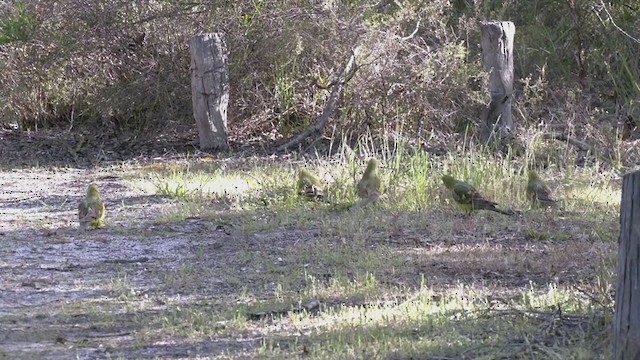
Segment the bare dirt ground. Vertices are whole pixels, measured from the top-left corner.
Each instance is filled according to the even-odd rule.
[[[75,313],[70,318],[60,315],[71,302],[98,300],[113,293],[113,279],[124,278],[135,292],[150,292],[160,281],[156,268],[171,269],[188,258],[193,239],[176,231],[170,236],[161,237],[136,235],[126,218],[134,214],[142,220],[158,212],[163,200],[140,197],[125,188],[117,177],[97,175],[97,182],[106,196],[112,228],[121,225],[128,230],[115,232],[105,229],[77,234],[75,221],[78,203],[87,186],[87,170],[65,170],[57,172],[14,171],[0,174],[0,216],[2,220],[0,231],[3,246],[0,250],[0,285],[2,292],[0,303],[2,321],[2,350],[10,354],[23,354],[25,359],[35,357],[66,359],[72,354],[85,358],[99,357],[106,350],[100,343],[103,338],[118,339],[125,343],[130,336],[134,318],[125,312],[121,314],[116,327],[101,327],[89,314]],[[215,241],[216,232],[210,237],[199,236],[198,242]],[[84,342],[80,349],[69,349],[68,343]],[[115,204],[127,204],[126,211]],[[135,357],[143,354],[129,354]]]
[[[160,197],[142,195],[127,188],[119,176],[87,170],[68,169],[56,171],[36,171],[18,170],[0,173],[0,242],[0,358],[18,359],[121,358],[186,358],[200,354],[216,355],[227,354],[239,355],[260,345],[262,338],[249,335],[240,339],[220,337],[196,341],[160,337],[144,344],[134,336],[143,331],[145,339],[154,338],[153,327],[168,308],[184,303],[191,307],[200,307],[214,314],[217,303],[233,304],[244,286],[252,286],[252,276],[242,274],[256,272],[249,260],[244,264],[237,259],[240,249],[251,251],[256,257],[268,250],[270,257],[282,254],[287,243],[309,235],[308,231],[264,232],[251,237],[232,230],[232,226],[194,218],[175,224],[155,224],[153,220],[170,201]],[[77,232],[77,206],[90,182],[98,183],[107,208],[108,222],[105,228],[81,233]],[[260,283],[260,287],[273,288],[274,284]]]

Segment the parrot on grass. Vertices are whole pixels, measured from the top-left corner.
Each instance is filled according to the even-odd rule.
[[[79,231],[85,231],[88,227],[97,228],[102,227],[105,216],[105,206],[101,199],[97,185],[92,184],[88,186],[86,197],[80,203],[78,209],[78,217],[80,225]]]
[[[527,196],[531,202],[533,207],[553,207],[557,206],[557,201],[552,198],[550,188],[546,184],[539,176],[535,171],[530,171],[528,174],[528,181],[526,191]]]
[[[307,197],[308,199],[319,200],[324,199],[324,193],[322,188],[322,184],[319,178],[306,169],[299,169],[298,174],[297,189],[299,195]]]
[[[506,215],[516,215],[512,210],[503,210],[496,207],[497,203],[486,199],[471,185],[465,182],[457,180],[448,174],[441,177],[444,184],[451,192],[453,198],[465,211],[468,214],[475,210],[487,210],[492,211]]]
[[[368,162],[367,167],[362,177],[359,181],[356,186],[357,195],[362,199],[357,206],[359,206],[363,204],[377,201],[383,190],[382,181],[378,173],[379,165],[379,161],[372,157]]]

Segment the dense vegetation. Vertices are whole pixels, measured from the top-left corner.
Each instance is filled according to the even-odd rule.
[[[337,112],[326,130],[328,137],[354,140],[368,132],[375,138],[401,137],[432,147],[455,144],[475,129],[482,108],[488,101],[485,72],[481,68],[479,49],[479,22],[485,20],[512,20],[516,26],[515,50],[516,92],[514,113],[522,143],[531,145],[539,133],[560,132],[587,143],[581,149],[600,153],[615,165],[634,164],[639,156],[633,145],[638,136],[640,84],[639,1],[610,2],[569,0],[520,2],[512,1],[208,1],[40,1],[18,0],[0,6],[0,63],[4,72],[0,82],[1,121],[25,131],[46,128],[69,128],[116,143],[122,134],[155,134],[193,124],[190,93],[190,37],[200,32],[225,31],[231,56],[230,130],[232,139],[243,143],[277,140],[298,132],[318,117],[333,83],[355,45],[360,47],[359,68],[346,87]],[[564,147],[552,141],[542,147]]]

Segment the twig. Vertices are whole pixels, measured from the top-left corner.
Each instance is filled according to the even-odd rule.
[[[417,21],[414,31],[411,34],[405,37],[402,37],[401,40],[405,41],[410,39],[418,32],[421,20],[421,18],[419,15]]]
[[[603,10],[606,14],[609,20],[614,27],[620,32],[636,43],[640,44],[640,40],[634,37],[617,25],[613,18],[613,17],[607,9],[606,4],[602,0],[597,4],[599,8],[599,9]],[[604,26],[605,22],[602,18],[601,18],[599,13],[598,13],[596,9],[596,15]]]

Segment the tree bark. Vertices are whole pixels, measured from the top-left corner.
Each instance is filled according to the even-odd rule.
[[[614,341],[613,345],[614,359],[629,360],[635,360],[640,359],[640,170],[636,172],[624,175],[620,216],[620,228],[617,285],[615,305],[614,334]]]
[[[484,112],[481,133],[485,143],[493,139],[505,145],[511,141],[513,128],[513,118],[511,112],[513,89],[513,43],[515,32],[515,25],[509,21],[481,22],[481,35],[482,61],[486,70],[490,72],[489,91],[491,99],[489,106]]]
[[[200,148],[204,150],[224,150],[228,149],[227,130],[227,110],[229,98],[229,84],[228,51],[224,34],[220,33],[198,35],[191,39],[191,82],[193,109],[193,113],[198,127]]]

